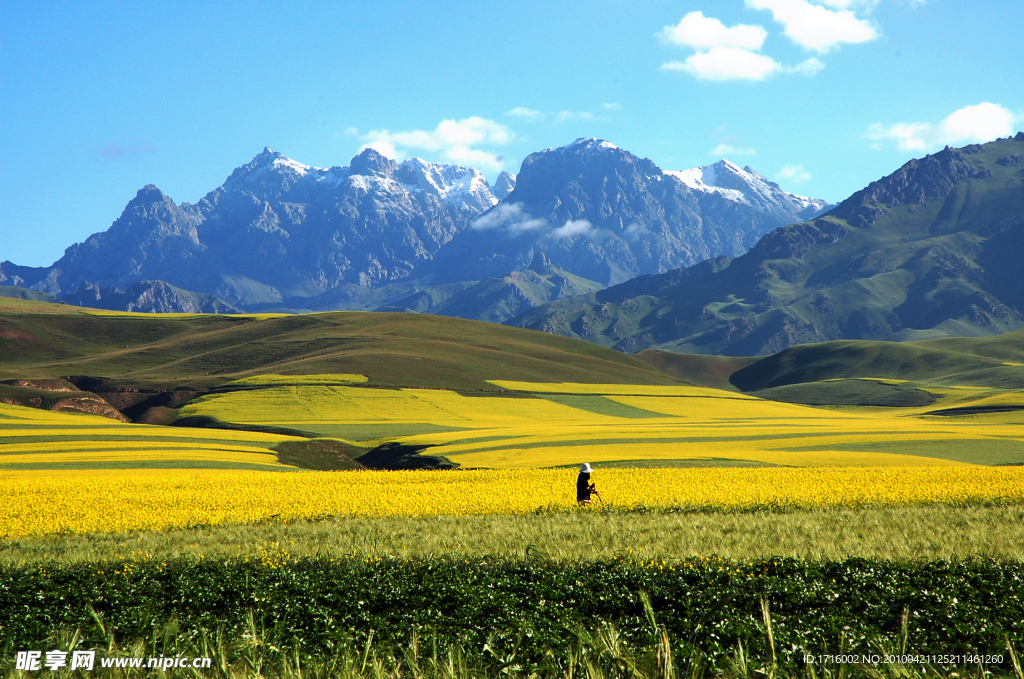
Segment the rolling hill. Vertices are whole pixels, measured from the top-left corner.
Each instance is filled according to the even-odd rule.
[[[799,345],[766,357],[730,357],[677,353],[653,349],[638,352],[637,358],[679,379],[705,386],[742,392],[773,400],[814,405],[838,405],[904,407],[931,405],[938,400],[952,408],[986,390],[1001,390],[1017,395],[1014,404],[1024,402],[1019,390],[1024,390],[1024,330],[982,338],[953,338],[915,342],[896,342],[847,340]],[[1001,411],[999,404],[991,404],[991,412]],[[1001,410],[1020,410],[1015,406]]]
[[[348,373],[366,375],[372,384],[483,390],[495,389],[486,381],[496,379],[643,384],[677,384],[676,380],[632,357],[592,344],[567,338],[481,322],[417,314],[348,312],[296,315],[238,315],[138,314],[100,311],[0,297],[0,380],[89,376],[77,382],[107,388],[141,388],[171,391],[176,387],[206,388],[251,375]]]
[[[1019,274],[1019,257],[1024,247],[1024,132],[1015,137],[941,152],[908,163],[893,174],[869,185],[821,217],[772,231],[742,257],[710,259],[694,267],[639,278],[589,295],[549,303],[512,320],[509,324],[575,337],[630,352],[653,347],[681,352],[743,356],[768,355],[798,344],[844,339],[909,341],[959,336],[989,336],[1024,328],[1024,281]]]

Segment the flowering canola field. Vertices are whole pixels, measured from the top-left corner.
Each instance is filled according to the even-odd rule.
[[[295,437],[246,432],[123,424],[105,417],[80,414],[64,413],[0,404],[0,472],[16,470],[43,472],[62,469],[217,468],[287,471],[294,469],[278,462],[273,446]]]
[[[183,414],[212,416],[229,422],[273,424],[339,438],[368,448],[391,440],[427,448],[425,453],[444,457],[467,468],[528,468],[569,466],[584,462],[630,466],[654,464],[776,466],[933,466],[1024,463],[1024,417],[1014,413],[973,418],[926,417],[927,408],[834,410],[763,400],[751,396],[697,387],[494,382],[495,386],[516,392],[517,398],[464,394],[446,390],[365,388],[356,386],[294,385],[225,393],[205,397],[183,408]],[[963,390],[980,403],[1024,403],[1024,396],[1015,391],[993,396],[978,390]]]
[[[392,516],[520,514],[543,510],[570,510],[575,507],[575,471],[562,469],[500,470],[358,472],[304,472],[280,475],[246,471],[185,470],[147,470],[87,472],[0,472],[0,538],[107,531],[161,530],[191,526],[339,516]],[[937,467],[820,467],[797,469],[598,469],[593,478],[609,506],[722,509],[769,507],[856,507],[870,505],[1012,503],[1024,502],[1024,468],[961,466]]]

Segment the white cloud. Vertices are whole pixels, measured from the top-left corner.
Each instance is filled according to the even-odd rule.
[[[358,136],[359,133],[357,127],[350,126],[343,131],[346,136]]]
[[[711,151],[709,155],[720,158],[727,156],[749,156],[756,155],[755,149],[747,147],[736,147],[726,143],[720,143]]]
[[[628,225],[624,231],[626,238],[632,242],[637,242],[644,234],[649,233],[649,229],[643,224],[635,222]]]
[[[569,219],[564,225],[553,230],[550,234],[556,238],[564,238],[571,237],[588,233],[593,229],[592,225],[587,219],[577,220],[573,220]]]
[[[537,122],[544,119],[547,115],[540,111],[520,106],[521,107],[516,107],[505,113],[505,115],[520,118],[530,122]]]
[[[877,123],[868,127],[867,138],[876,142],[875,147],[880,149],[885,141],[895,141],[897,149],[905,151],[926,152],[947,145],[957,145],[976,142],[985,142],[1012,135],[1016,118],[1012,112],[1000,105],[985,102],[959,109],[937,123],[898,123],[887,126]]]
[[[837,10],[850,10],[854,9],[871,10],[877,5],[880,0],[821,0],[822,4]]]
[[[812,4],[806,0],[746,0],[746,5],[754,9],[771,11],[775,21],[783,25],[785,35],[801,47],[823,54],[833,50],[843,44],[853,44],[866,42],[878,38],[878,33],[870,23],[859,18],[849,9],[834,10]],[[854,3],[844,3],[845,8]]]
[[[604,103],[601,105],[603,109],[617,111],[622,110],[622,106],[614,101],[610,103]]]
[[[594,114],[584,111],[575,112],[573,111],[563,110],[555,114],[553,120],[554,124],[559,124],[564,122],[577,120],[588,121],[593,121],[599,119]]]
[[[411,149],[422,150],[437,154],[451,162],[465,164],[487,171],[498,171],[504,168],[504,160],[501,155],[473,147],[481,145],[504,145],[512,141],[516,135],[509,127],[489,119],[475,116],[456,121],[451,119],[443,120],[433,131],[417,130],[394,132],[387,130],[372,130],[362,137],[364,143],[363,148],[373,148],[384,155],[399,160],[405,159]]]
[[[815,57],[811,57],[795,66],[787,68],[788,72],[798,73],[809,76],[813,76],[825,68],[825,63]]]
[[[514,235],[541,230],[547,231],[546,237],[557,238],[567,238],[589,234],[594,230],[592,224],[586,219],[575,220],[569,219],[561,226],[551,229],[551,225],[546,219],[533,217],[526,212],[521,203],[508,204],[500,203],[492,209],[472,222],[471,228],[478,230],[503,229]]]
[[[471,223],[471,228],[481,230],[504,228],[514,233],[535,230],[549,225],[545,219],[533,218],[526,214],[521,203],[508,204],[500,203],[494,208],[478,218]]]
[[[779,72],[794,73],[812,76],[824,68],[824,63],[813,57],[795,66],[784,66],[769,56],[760,53],[768,32],[759,25],[737,25],[729,28],[716,18],[706,17],[699,10],[686,14],[677,26],[666,26],[658,35],[663,42],[693,49],[697,52],[683,61],[669,61],[661,65],[662,70],[686,72],[700,80],[719,81],[743,80],[756,81],[764,80]],[[747,0],[748,4],[755,3],[802,2],[806,0]],[[814,7],[819,11],[836,14],[820,7]]]
[[[737,47],[717,46],[705,52],[699,52],[689,57],[683,62],[675,61],[663,63],[660,69],[664,70],[685,72],[699,79],[713,81],[748,80],[758,81],[763,80],[781,70],[782,66],[770,57]]]
[[[811,179],[812,175],[803,169],[802,163],[801,165],[785,165],[775,176],[776,181],[785,181],[794,184],[798,184]]]
[[[763,27],[756,25],[738,25],[728,28],[718,19],[704,16],[701,11],[693,11],[684,16],[677,26],[667,26],[657,35],[662,41],[679,46],[705,50],[715,47],[731,47],[746,50],[760,50],[768,33]]]

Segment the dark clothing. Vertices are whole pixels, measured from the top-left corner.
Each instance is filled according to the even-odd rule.
[[[581,472],[578,477],[577,482],[577,502],[589,502],[591,498],[592,487],[590,483],[590,473]]]

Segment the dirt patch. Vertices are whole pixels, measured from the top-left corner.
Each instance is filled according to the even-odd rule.
[[[61,379],[13,379],[4,381],[1,383],[11,386],[19,388],[31,389],[39,391],[64,392],[78,392],[80,390],[68,381]]]
[[[147,393],[134,390],[123,390],[125,391],[102,392],[97,394],[116,409],[120,411],[124,411],[145,401],[153,396],[152,392]]]
[[[125,423],[131,422],[130,420],[117,410],[104,401],[97,398],[80,397],[61,399],[50,408],[51,411],[60,412],[79,412],[101,416],[116,420]]]
[[[7,328],[0,328],[0,340],[34,340],[33,336],[23,330]]]

